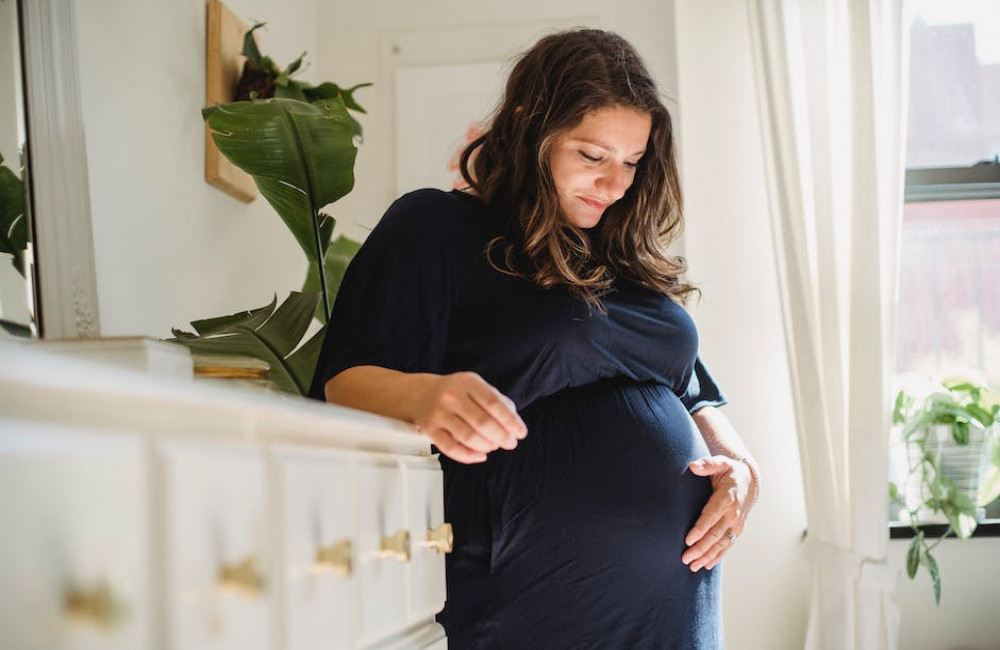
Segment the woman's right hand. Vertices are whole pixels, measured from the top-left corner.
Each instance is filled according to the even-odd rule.
[[[517,413],[514,402],[474,372],[465,371],[446,375],[440,375],[427,384],[418,400],[414,419],[420,432],[429,438],[442,453],[456,461],[469,464],[485,461],[488,453],[500,448],[512,450],[527,433],[526,425]]]

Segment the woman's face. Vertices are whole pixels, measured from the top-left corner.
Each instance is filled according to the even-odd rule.
[[[549,154],[549,163],[563,217],[572,224],[582,228],[595,227],[608,206],[622,198],[634,179],[637,164],[644,153],[651,130],[652,120],[649,114],[630,107],[615,106],[600,109],[586,114],[580,124],[556,137]]]

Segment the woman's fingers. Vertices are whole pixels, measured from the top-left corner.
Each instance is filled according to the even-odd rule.
[[[705,554],[710,552],[711,550],[724,536],[725,531],[730,527],[726,521],[720,518],[715,518],[704,534],[698,537],[696,541],[689,544],[689,546],[682,555],[681,559],[684,564],[688,565],[694,570],[695,563],[702,559]]]
[[[517,413],[514,402],[485,381],[480,379],[481,384],[473,387],[469,394],[470,398],[487,414],[488,420],[482,424],[490,427],[499,426],[502,437],[514,441],[524,438],[527,432],[526,425]]]
[[[444,455],[458,462],[469,464],[483,462],[488,458],[485,453],[468,448],[455,439],[448,431],[441,429],[436,429],[429,431],[422,431]]]
[[[475,373],[462,373],[457,376],[462,381],[463,389],[460,393],[460,398],[453,411],[466,422],[474,434],[490,442],[493,450],[497,448],[514,449],[518,439],[522,439],[526,433],[526,427],[517,412],[513,402]]]
[[[735,532],[731,538],[723,532],[723,536],[714,544],[700,557],[688,566],[694,573],[703,568],[712,569],[732,547],[735,543]]]
[[[483,462],[486,454],[500,448],[512,450],[526,434],[526,427],[517,412],[514,402],[484,380],[477,373],[461,372],[445,376],[428,401],[427,416],[418,422],[418,427],[428,435],[442,453],[460,462]]]
[[[703,457],[689,463],[689,469],[698,476],[710,476],[728,473],[731,469],[732,460],[723,456],[711,456],[709,457]]]
[[[702,459],[691,464],[692,472],[703,476],[711,476],[714,489],[700,516],[686,537],[685,542],[689,547],[682,555],[682,562],[690,567],[692,571],[713,567],[732,546],[734,540],[726,535],[729,531],[734,537],[742,533],[742,523],[739,487],[731,474],[732,466],[724,459]]]
[[[711,569],[721,558],[735,544],[735,538],[739,536],[738,524],[731,524],[720,520],[699,542],[682,554],[682,562],[687,565],[694,572],[706,567]],[[731,533],[732,537],[726,534]]]
[[[723,484],[716,487],[703,509],[701,514],[685,538],[685,543],[689,546],[696,545],[721,519],[727,519],[729,526],[736,517],[738,503],[736,498],[735,489],[731,486]]]
[[[505,443],[504,439],[498,439],[493,431],[489,435],[485,434],[483,425],[468,421],[475,416],[463,414],[453,413],[444,416],[441,427],[451,434],[453,438],[468,448],[485,453],[492,452]]]

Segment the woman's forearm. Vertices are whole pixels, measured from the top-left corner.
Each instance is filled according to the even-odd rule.
[[[500,448],[512,450],[527,433],[526,427],[516,410],[515,403],[475,373],[467,371],[441,375],[430,373],[408,373],[370,365],[348,368],[328,380],[324,388],[326,401],[414,423],[419,431],[430,439],[442,453],[459,462],[474,463],[486,461],[487,454]]]
[[[718,408],[711,406],[705,406],[694,412],[692,416],[709,450],[712,455],[722,455],[737,459],[751,455],[740,438],[735,428],[726,416]]]
[[[752,483],[752,498],[755,503],[760,493],[760,475],[758,466],[730,420],[719,410],[711,405],[696,410],[692,416],[711,454],[725,456],[733,459],[744,460],[750,472]]]
[[[380,415],[410,422],[416,421],[419,410],[418,405],[426,393],[429,383],[440,379],[440,375],[428,373],[408,373],[375,366],[368,365],[349,368],[329,379],[325,385],[325,397],[327,402],[375,413]]]

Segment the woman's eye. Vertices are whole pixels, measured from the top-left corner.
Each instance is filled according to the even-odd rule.
[[[629,169],[634,170],[638,167],[639,163],[637,162],[625,162],[625,166]]]
[[[601,158],[589,155],[581,150],[580,153],[581,157],[587,161],[593,163],[601,162]]]

